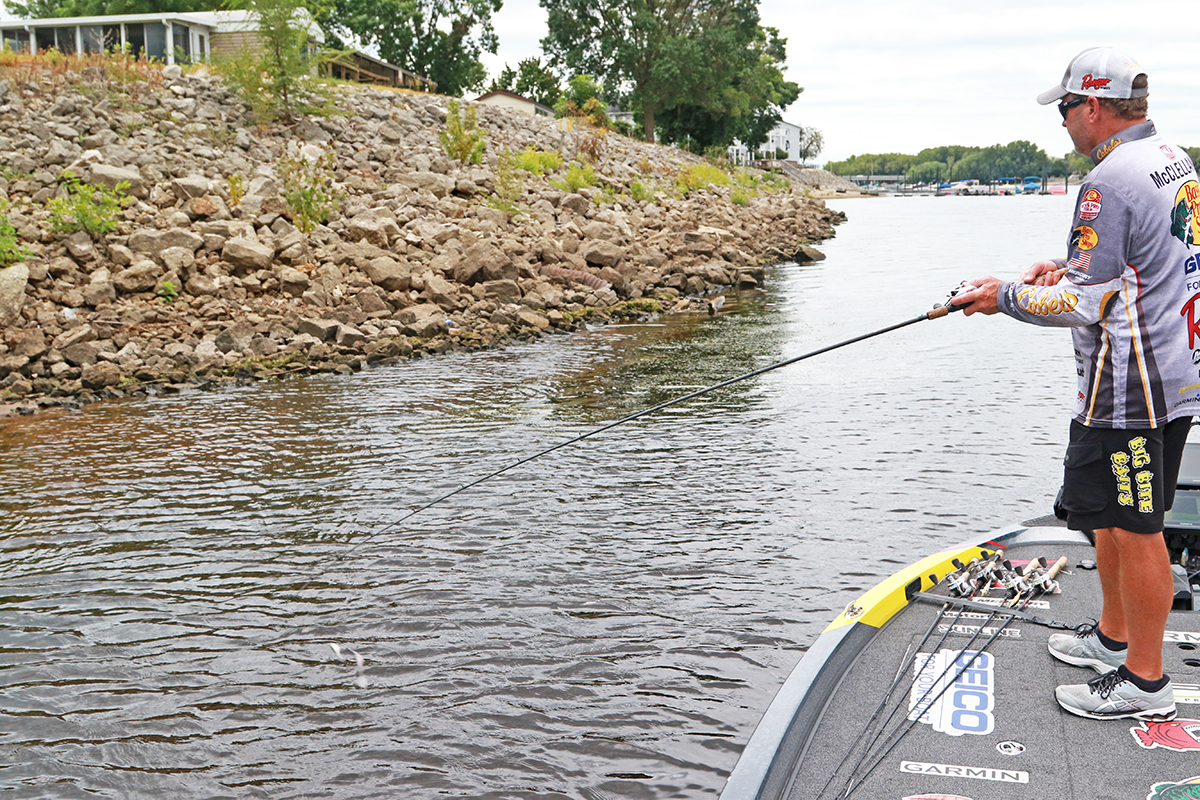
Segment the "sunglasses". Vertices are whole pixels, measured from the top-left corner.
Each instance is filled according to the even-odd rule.
[[[1087,97],[1076,97],[1078,98],[1065,102],[1059,103],[1057,107],[1064,121],[1065,121],[1071,109],[1086,102]]]

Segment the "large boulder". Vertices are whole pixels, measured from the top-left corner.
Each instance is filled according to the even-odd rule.
[[[411,284],[411,266],[388,256],[380,256],[368,262],[364,267],[364,271],[369,279],[376,285],[389,292],[394,291],[407,291]]]
[[[129,294],[152,291],[155,287],[159,278],[162,274],[162,270],[155,262],[148,260],[141,260],[129,267],[116,273],[112,278],[112,282],[119,292]]]
[[[0,327],[6,326],[15,320],[19,315],[25,299],[25,291],[29,278],[29,269],[24,263],[19,263],[0,271]]]
[[[149,185],[138,170],[129,168],[97,163],[91,166],[91,183],[99,185],[114,191],[121,183],[128,183],[125,192],[140,199],[146,199],[149,195]]]
[[[395,315],[395,319],[402,327],[402,332],[408,335],[428,338],[436,335],[446,330],[445,321],[445,311],[439,306],[433,303],[424,303],[403,309]]]
[[[274,257],[274,248],[265,245],[255,239],[243,238],[239,237],[228,240],[223,247],[221,255],[222,259],[236,268],[253,271],[270,268]]]
[[[454,270],[454,279],[459,283],[470,285],[484,281],[499,280],[517,280],[519,272],[507,254],[497,246],[487,241],[481,241],[471,247],[466,251]]]

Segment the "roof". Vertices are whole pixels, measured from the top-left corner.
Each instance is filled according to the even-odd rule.
[[[107,15],[73,17],[28,19],[0,17],[0,28],[25,28],[66,27],[80,25],[97,25],[125,23],[178,21],[191,25],[204,26],[219,32],[232,32],[258,29],[253,12],[245,10],[226,10],[222,11]],[[324,42],[324,34],[306,9],[300,8],[297,13],[301,15],[301,21],[311,37],[319,42]]]

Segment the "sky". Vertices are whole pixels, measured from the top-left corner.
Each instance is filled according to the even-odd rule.
[[[944,145],[984,146],[1029,140],[1052,156],[1063,156],[1072,146],[1054,106],[1038,106],[1035,96],[1059,83],[1070,59],[1089,46],[1113,46],[1137,58],[1150,78],[1150,117],[1168,140],[1182,146],[1200,146],[1200,59],[1197,55],[1196,0],[1168,0],[1065,2],[1061,0],[1000,0],[990,3],[970,3],[963,0],[760,0],[762,25],[777,28],[787,40],[787,77],[805,90],[783,113],[784,120],[822,131],[826,147],[816,163],[864,153],[897,152],[915,154],[923,148]],[[535,0],[507,0],[493,20],[500,42],[498,53],[482,59],[493,77],[506,64],[541,55],[540,39],[546,35],[546,13]]]

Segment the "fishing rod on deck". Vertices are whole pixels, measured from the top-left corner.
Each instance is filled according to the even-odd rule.
[[[916,317],[838,342],[743,374],[686,394],[634,413],[520,459],[481,477],[464,484],[429,501],[371,534],[335,558],[332,563],[337,563],[377,537],[409,520],[414,516],[467,490],[548,454],[642,417],[731,385],[840,348],[876,337],[928,320],[939,319],[966,306],[952,304],[949,298],[945,303],[936,305],[931,310]],[[964,283],[950,292],[950,298],[977,288]],[[328,566],[308,581],[314,580],[330,568]]]

